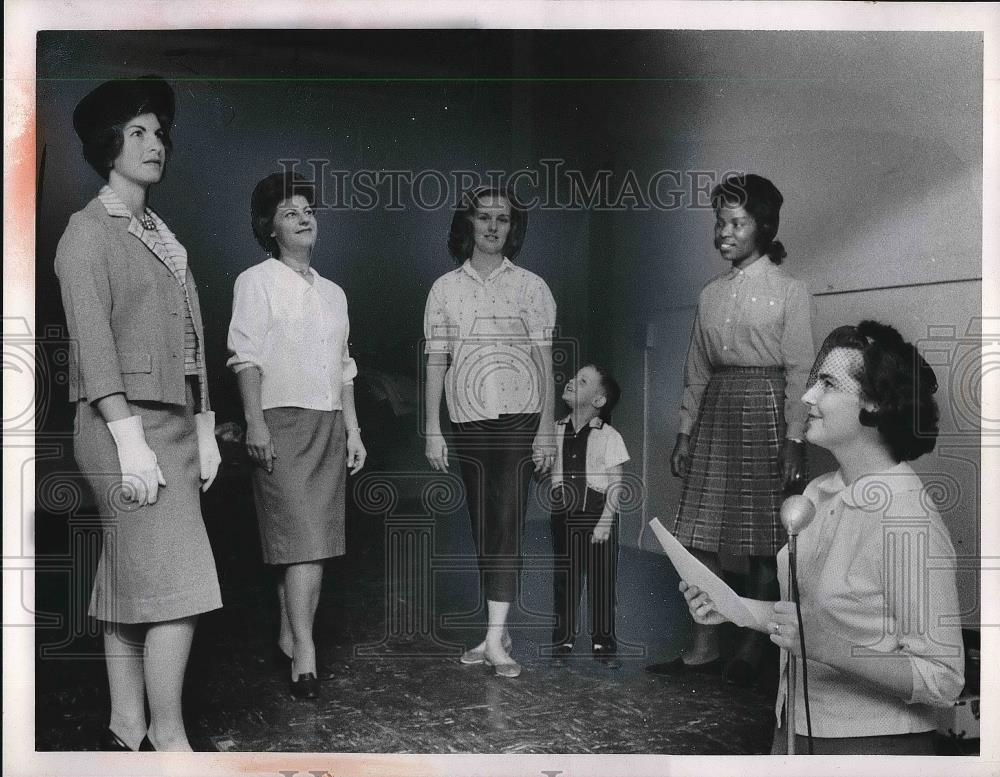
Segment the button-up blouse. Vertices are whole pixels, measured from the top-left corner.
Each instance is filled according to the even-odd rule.
[[[445,397],[451,421],[461,423],[498,418],[501,414],[540,413],[543,393],[552,389],[541,385],[542,378],[531,357],[532,347],[551,345],[556,317],[556,305],[548,286],[538,275],[515,265],[506,258],[485,280],[472,268],[470,261],[437,279],[428,296],[424,317],[425,353],[446,353],[452,358],[445,379]]]
[[[228,337],[229,358],[227,364],[235,373],[255,365],[261,370],[262,409],[285,406],[322,410],[342,410],[342,386],[351,384],[358,370],[348,348],[349,324],[346,296],[339,286],[310,269],[312,283],[278,260],[270,258],[241,273],[235,284],[232,316]]]
[[[923,732],[936,728],[935,706],[951,706],[964,684],[964,662],[955,573],[955,555],[949,535],[923,484],[908,464],[902,463],[885,472],[861,478],[846,486],[840,472],[829,473],[811,482],[804,493],[816,506],[816,517],[797,537],[797,568],[807,653],[827,633],[852,653],[838,663],[844,666],[868,660],[867,654],[892,655],[909,664],[914,685],[910,699],[895,697],[842,669],[809,659],[809,695],[814,736],[825,737],[855,737]],[[797,661],[796,733],[807,733],[803,695],[801,661]],[[782,599],[789,600],[787,545],[777,556]],[[782,650],[781,664],[782,678],[776,706],[778,720],[785,700],[787,654]]]
[[[731,270],[709,282],[700,294],[696,318],[685,365],[685,383],[681,406],[679,432],[690,434],[696,422],[703,394],[714,369],[727,366],[783,367],[785,371],[784,418],[786,422],[786,438],[801,438],[808,409],[801,401],[814,357],[811,322],[811,298],[805,283],[794,279],[781,267],[764,256],[744,268]]]

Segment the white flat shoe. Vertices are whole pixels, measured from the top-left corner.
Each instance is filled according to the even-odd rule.
[[[485,658],[484,649],[471,649],[464,652],[460,658],[460,663],[466,665],[476,665],[484,663]]]
[[[466,665],[478,665],[484,663],[485,659],[485,648],[477,647],[464,652],[460,658],[460,663]],[[506,651],[510,651],[512,647],[512,641],[509,635],[505,634],[502,639],[502,645]]]
[[[484,654],[483,661],[488,666],[492,666],[496,675],[500,677],[509,678],[517,678],[521,673],[522,669],[520,665],[512,659],[508,662],[493,664]]]

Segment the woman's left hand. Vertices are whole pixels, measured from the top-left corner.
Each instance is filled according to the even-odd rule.
[[[539,474],[546,474],[554,465],[556,450],[555,436],[550,433],[544,433],[540,431],[535,436],[532,447],[532,458],[535,468],[535,472]]]
[[[804,475],[804,443],[798,443],[786,438],[782,449],[779,453],[779,467],[782,473],[783,483],[783,488],[787,490],[790,486],[800,484]]]
[[[773,612],[767,625],[770,639],[774,644],[798,657],[801,656],[799,633],[799,623],[794,603],[787,601],[778,601],[773,603]]]
[[[348,433],[347,442],[347,464],[350,468],[350,474],[353,475],[360,471],[364,466],[367,454],[366,449],[362,442],[359,431],[353,430]]]

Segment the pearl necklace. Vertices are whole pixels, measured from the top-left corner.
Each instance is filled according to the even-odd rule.
[[[309,278],[311,275],[310,268],[308,265],[305,270],[300,270],[294,267],[286,262],[282,262],[290,269],[291,269],[302,277],[305,278]]]

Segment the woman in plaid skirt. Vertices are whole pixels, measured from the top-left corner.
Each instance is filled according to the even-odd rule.
[[[727,176],[710,194],[715,213],[714,246],[732,267],[702,289],[687,358],[678,437],[670,459],[673,475],[685,479],[673,531],[676,537],[713,571],[721,575],[720,553],[750,557],[750,596],[766,598],[776,586],[775,554],[786,543],[778,512],[786,491],[801,483],[804,476],[803,429],[807,409],[801,400],[814,354],[811,326],[811,299],[805,284],[792,278],[780,265],[786,253],[776,236],[783,197],[771,181],[753,174]],[[721,664],[717,627],[695,624],[692,646],[677,660],[647,668],[655,674],[716,671]],[[728,682],[752,684],[765,642],[749,629],[724,673]]]

